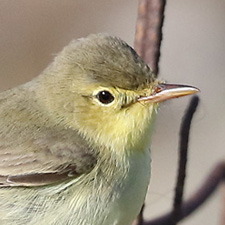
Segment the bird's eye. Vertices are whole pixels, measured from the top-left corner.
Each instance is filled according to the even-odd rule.
[[[108,91],[103,90],[105,91],[101,91],[96,95],[98,96],[96,96],[99,101],[104,104],[108,104],[112,102],[114,100],[114,96]]]

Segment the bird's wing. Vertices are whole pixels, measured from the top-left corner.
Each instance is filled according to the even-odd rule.
[[[51,122],[48,114],[43,113],[42,105],[38,103],[33,92],[29,92],[25,89],[18,88],[7,91],[0,94],[0,187],[15,186],[35,186],[46,185],[62,181],[67,179],[71,179],[91,171],[96,162],[96,158],[90,146],[76,131],[59,125],[59,123]]]
[[[78,177],[82,174],[90,172],[96,163],[96,159],[93,152],[83,139],[79,137],[77,133],[69,131],[51,132],[49,129],[48,131],[37,133],[35,139],[32,133],[29,137],[29,133],[22,141],[19,133],[17,137],[13,135],[14,140],[10,138],[4,139],[0,134],[0,187],[15,186],[39,186],[46,185]]]

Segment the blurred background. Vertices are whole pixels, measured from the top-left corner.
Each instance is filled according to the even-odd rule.
[[[190,84],[201,89],[200,97],[201,102],[194,118],[191,131],[188,170],[185,191],[185,197],[190,196],[202,182],[209,172],[218,161],[225,159],[225,71],[225,0],[168,0],[166,5],[161,52],[159,77],[173,83]],[[26,0],[0,0],[0,90],[2,91],[28,81],[42,72],[58,52],[74,38],[82,37],[91,33],[104,32],[119,36],[133,46],[138,0],[97,0],[93,1],[83,0],[47,0],[43,1],[37,0],[30,1]],[[180,122],[190,97],[168,101],[161,105],[157,119],[151,147],[153,161],[152,168],[152,178],[147,200],[145,214],[145,218],[153,218],[167,211],[171,206],[177,163],[178,137]],[[186,225],[213,224],[222,224],[221,220],[224,201],[223,197],[225,189],[219,188],[215,195],[198,211],[180,224]]]

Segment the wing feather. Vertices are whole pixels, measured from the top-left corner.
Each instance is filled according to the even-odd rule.
[[[40,109],[41,107],[35,99],[33,92],[27,93],[27,89],[15,89],[0,94],[0,187],[15,186],[35,186],[46,185],[77,177],[84,173],[88,173],[94,166],[96,162],[96,158],[94,152],[88,143],[79,135],[77,131],[61,126],[51,121],[48,114],[43,113]]]

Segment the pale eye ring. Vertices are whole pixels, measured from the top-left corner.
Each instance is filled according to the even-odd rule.
[[[109,91],[103,90],[104,91],[100,91],[96,96],[99,101],[103,104],[108,104],[114,101],[114,97]]]

